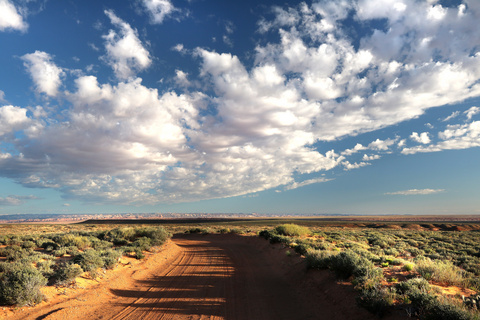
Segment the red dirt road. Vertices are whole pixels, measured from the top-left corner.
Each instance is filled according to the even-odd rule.
[[[305,319],[371,319],[375,317],[365,310],[355,306],[354,298],[355,294],[350,286],[337,284],[327,272],[305,272],[304,262],[297,257],[287,255],[284,248],[270,245],[267,241],[258,238],[229,235],[181,235],[173,238],[163,251],[151,256],[144,264],[117,272],[107,280],[81,293],[59,300],[54,299],[37,307],[20,310],[12,315],[12,319],[170,319]]]

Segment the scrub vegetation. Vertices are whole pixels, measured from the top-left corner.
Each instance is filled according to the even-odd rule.
[[[409,316],[424,319],[480,319],[477,300],[480,289],[480,253],[479,249],[480,235],[479,231],[447,231],[403,230],[395,228],[380,229],[366,228],[345,229],[331,228],[313,228],[300,234],[287,233],[283,231],[286,225],[281,225],[273,228],[263,230],[258,234],[272,243],[281,243],[304,255],[309,269],[328,269],[339,279],[351,282],[358,292],[357,303],[376,315],[381,316],[396,308],[404,309]],[[444,290],[453,287],[457,289],[476,293],[471,296],[457,295],[449,296],[444,294]],[[289,225],[288,229],[295,229],[294,225]]]
[[[113,269],[117,264],[121,256],[126,255],[134,256],[139,259],[144,257],[144,252],[162,244],[172,235],[162,227],[119,227],[109,230],[85,231],[72,231],[65,233],[18,235],[19,234],[1,236],[0,243],[0,303],[4,305],[12,305],[23,306],[36,304],[44,300],[40,288],[48,284],[59,286],[70,286],[75,284],[75,278],[83,274],[94,279],[98,277],[101,269]]]

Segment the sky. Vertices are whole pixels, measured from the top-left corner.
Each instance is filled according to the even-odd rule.
[[[178,212],[316,214],[480,214],[480,73],[480,2],[476,0],[329,0],[312,1],[118,0],[0,0],[0,214]]]

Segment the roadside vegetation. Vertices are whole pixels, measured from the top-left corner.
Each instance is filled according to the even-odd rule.
[[[20,235],[16,234],[0,236],[0,304],[21,306],[37,304],[43,300],[43,296],[40,290],[44,285],[69,286],[75,285],[75,279],[81,275],[88,276],[93,279],[99,277],[101,270],[112,269],[117,265],[121,256],[128,255],[139,259],[143,258],[145,252],[163,244],[172,235],[162,227],[127,227],[123,226],[109,230],[83,231],[73,231],[62,233]]]
[[[423,319],[480,319],[480,315],[478,311],[480,294],[480,233],[476,231],[435,231],[401,230],[392,228],[384,229],[359,228],[355,229],[314,228],[310,230],[304,226],[286,224],[260,231],[259,235],[273,243],[280,243],[305,256],[308,268],[315,269],[329,269],[339,280],[350,281],[358,292],[357,304],[381,317],[395,308],[405,310],[408,316]],[[451,295],[445,293],[452,288],[460,293]],[[300,233],[286,232],[298,228],[304,231]],[[460,292],[469,292],[473,294],[466,296]]]

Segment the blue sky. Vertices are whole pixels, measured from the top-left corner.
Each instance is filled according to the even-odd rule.
[[[0,214],[32,213],[211,212],[390,214],[479,214],[480,208],[480,34],[476,23],[480,18],[480,3],[475,0],[452,1],[426,0],[257,1],[159,0],[101,1],[54,1],[0,0]]]

